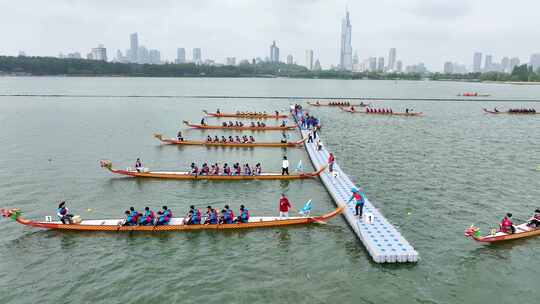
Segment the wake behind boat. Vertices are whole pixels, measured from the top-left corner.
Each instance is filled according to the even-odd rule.
[[[253,173],[245,174],[241,171],[234,173],[232,171],[226,172],[226,164],[224,165],[223,170],[216,174],[214,174],[209,168],[209,173],[203,173],[197,169],[193,171],[193,163],[192,166],[192,171],[151,171],[147,168],[141,167],[136,167],[136,169],[128,168],[124,170],[120,169],[113,169],[111,160],[100,160],[100,166],[116,174],[134,177],[143,178],[173,179],[184,180],[292,180],[312,178],[319,176],[326,167],[323,167],[315,172],[304,172],[295,174],[269,173],[259,173],[253,170]]]
[[[249,131],[284,131],[291,130],[296,128],[296,126],[289,126],[285,125],[277,126],[256,126],[248,125],[238,126],[234,125],[232,126],[218,125],[196,124],[192,124],[187,121],[183,121],[184,124],[192,128],[201,129],[220,129],[227,130],[244,131],[248,130]]]
[[[60,221],[52,221],[50,216],[47,221],[35,221],[27,219],[22,216],[22,212],[18,209],[0,209],[0,213],[4,217],[9,217],[21,224],[32,227],[65,231],[90,231],[105,232],[144,231],[148,232],[157,231],[179,231],[202,230],[217,230],[240,229],[266,228],[299,225],[304,225],[324,223],[342,212],[342,208],[338,208],[330,212],[320,216],[308,216],[286,217],[282,218],[273,216],[250,217],[248,221],[244,223],[218,224],[185,224],[185,218],[171,218],[166,225],[144,225],[128,226],[124,225],[125,219],[104,219],[82,220],[78,223],[69,224],[65,224]]]
[[[257,147],[274,147],[278,148],[289,147],[301,147],[302,143],[308,139],[306,139],[290,142],[253,142],[249,141],[243,142],[230,141],[226,140],[225,141],[221,140],[216,141],[214,140],[199,141],[181,140],[173,138],[165,138],[160,134],[154,134],[154,137],[161,141],[162,143],[167,144],[176,145],[197,146],[220,147],[242,147],[246,148]]]

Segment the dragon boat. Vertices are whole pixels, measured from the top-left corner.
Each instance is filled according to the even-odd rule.
[[[515,233],[508,233],[502,232],[496,229],[492,229],[489,235],[481,235],[480,229],[472,225],[464,231],[464,235],[478,242],[491,243],[499,242],[530,237],[540,235],[540,228],[534,228],[527,226],[527,223],[523,223],[518,225],[514,225],[515,229]]]
[[[352,106],[359,107],[368,107],[372,104],[371,103],[367,104],[362,102],[358,104],[346,103],[345,102],[342,104],[322,103],[314,102],[316,103],[310,102],[308,100],[307,104],[313,106],[318,107],[322,106],[335,107],[348,107]]]
[[[150,232],[155,231],[180,231],[203,230],[218,230],[245,229],[264,228],[325,223],[342,212],[342,208],[338,208],[330,212],[320,216],[303,216],[283,218],[272,216],[250,217],[249,222],[245,223],[223,224],[204,224],[188,225],[184,224],[184,218],[172,218],[167,225],[149,226],[123,226],[124,219],[101,219],[83,220],[79,223],[75,224],[64,224],[59,221],[52,221],[50,217],[46,217],[46,221],[35,221],[24,218],[20,209],[0,209],[0,213],[4,217],[8,217],[24,225],[36,228],[49,229],[65,231],[94,231],[109,232],[142,231]]]
[[[183,171],[151,171],[146,168],[139,169],[139,171],[129,168],[125,169],[125,170],[113,168],[111,160],[100,160],[100,166],[116,174],[140,178],[176,179],[181,180],[293,180],[313,178],[318,176],[327,168],[325,166],[314,172],[307,172],[287,175],[283,175],[280,173],[263,173],[259,175],[210,175],[194,175],[189,172]]]
[[[289,147],[300,147],[308,138],[301,140],[296,141],[283,143],[279,142],[251,142],[247,143],[227,142],[217,142],[199,141],[179,140],[172,138],[165,138],[160,134],[154,134],[154,137],[161,141],[161,142],[165,144],[176,145],[197,146],[220,147],[243,147],[247,148],[256,147],[274,147],[278,148]]]
[[[527,112],[509,111],[494,111],[483,108],[484,112],[488,114],[500,114],[519,115],[533,115],[540,114],[540,112],[534,111]]]
[[[286,118],[289,116],[285,114],[277,114],[245,113],[214,113],[208,112],[205,110],[202,111],[207,115],[205,116],[213,117],[222,118],[245,118],[266,119],[273,119]]]
[[[201,129],[221,129],[225,130],[248,131],[285,131],[294,129],[298,126],[276,126],[254,127],[247,125],[241,127],[239,126],[232,126],[214,125],[210,125],[192,124],[187,121],[183,121],[184,124],[192,128]]]
[[[390,113],[386,112],[372,112],[360,111],[352,110],[349,108],[340,107],[341,110],[350,113],[361,114],[374,115],[378,115],[397,116],[419,116],[423,115],[423,112],[408,112],[410,113],[404,112],[394,112]]]

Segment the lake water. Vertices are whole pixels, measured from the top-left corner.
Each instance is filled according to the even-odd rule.
[[[368,197],[421,254],[418,264],[376,265],[341,216],[331,220],[329,225],[227,232],[205,232],[130,234],[65,233],[27,228],[5,219],[0,220],[0,277],[1,303],[318,303],[504,303],[534,301],[538,295],[540,237],[492,246],[477,244],[463,237],[463,230],[474,222],[485,232],[496,226],[505,212],[512,212],[516,221],[525,220],[540,203],[540,171],[534,170],[540,162],[540,116],[484,115],[482,107],[540,107],[540,103],[479,101],[373,101],[377,106],[403,110],[407,107],[426,113],[424,117],[413,118],[352,115],[333,108],[318,108],[311,111],[323,120],[322,139],[346,173],[367,191]],[[459,93],[473,91],[492,94],[492,98],[540,99],[540,86],[445,82],[303,80],[281,79],[213,79],[0,77],[0,95],[30,94],[50,96],[0,96],[0,183],[1,207],[21,207],[26,217],[37,219],[54,214],[58,201],[66,199],[71,210],[85,218],[120,217],[129,206],[157,208],[166,203],[179,216],[191,205],[221,207],[228,202],[236,211],[242,202],[256,215],[275,215],[280,192],[286,192],[296,208],[312,198],[316,215],[336,207],[319,180],[226,182],[139,180],[114,176],[99,167],[99,159],[109,159],[120,168],[131,167],[138,156],[151,169],[183,170],[192,162],[262,162],[265,171],[279,171],[281,157],[286,154],[294,165],[301,160],[308,171],[312,169],[304,149],[233,149],[163,146],[151,135],[157,132],[174,137],[183,120],[200,121],[203,109],[275,111],[287,109],[291,101],[284,99],[163,98],[158,96],[366,96],[412,98],[422,97],[451,98]],[[228,133],[185,130],[184,137],[195,139]],[[278,141],[280,132],[255,133],[257,141]]]

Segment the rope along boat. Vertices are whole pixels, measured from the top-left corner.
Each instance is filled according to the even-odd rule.
[[[540,235],[540,228],[532,228],[526,225],[528,224],[526,223],[514,226],[516,232],[511,234],[495,230],[494,228],[491,232],[491,234],[482,236],[479,229],[473,225],[465,230],[464,235],[476,241],[480,242],[491,243],[511,240],[529,237]]]
[[[150,171],[146,168],[142,168],[141,172],[128,168],[126,170],[116,169],[112,168],[112,162],[109,160],[100,160],[100,166],[112,172],[113,173],[128,176],[142,178],[176,179],[183,180],[289,180],[304,179],[316,177],[326,168],[326,166],[321,168],[315,172],[303,173],[287,175],[281,175],[281,173],[263,173],[259,175],[194,175],[189,172],[175,171]]]
[[[291,142],[284,143],[278,142],[255,142],[247,143],[225,142],[227,143],[221,142],[193,141],[189,141],[185,140],[181,141],[173,138],[165,138],[160,134],[154,134],[154,137],[163,142],[161,143],[178,145],[195,146],[223,147],[300,147],[304,141],[308,140],[307,139]]]
[[[341,110],[350,113],[360,114],[377,115],[397,116],[419,116],[423,115],[423,112],[408,112],[410,113],[402,112],[394,112],[390,113],[384,112],[370,112],[351,110],[350,108],[346,108],[340,107]]]
[[[221,118],[219,117],[228,118],[248,118],[267,119],[265,118],[271,119],[286,118],[289,116],[285,114],[268,114],[246,113],[214,113],[208,112],[205,110],[202,111],[208,116],[211,117],[216,117]]]
[[[264,217],[250,217],[249,222],[245,223],[227,224],[203,224],[189,225],[183,224],[185,218],[172,218],[168,225],[151,226],[122,226],[124,219],[111,219],[83,220],[77,224],[63,224],[59,221],[36,221],[25,219],[19,209],[0,209],[0,212],[3,217],[9,217],[21,224],[32,227],[68,231],[101,231],[105,232],[144,231],[179,231],[202,230],[217,230],[244,229],[263,228],[324,223],[342,212],[342,208],[338,208],[330,212],[320,216],[310,217],[291,217],[285,218],[262,216]]]
[[[256,131],[282,131],[291,130],[296,128],[296,126],[267,126],[263,127],[241,126],[243,127],[238,126],[234,126],[212,125],[208,125],[192,124],[187,121],[183,121],[184,124],[192,128],[201,129],[215,129],[234,130],[243,131],[247,130]]]

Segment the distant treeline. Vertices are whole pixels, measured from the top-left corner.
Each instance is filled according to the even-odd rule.
[[[302,66],[292,64],[263,62],[259,63],[247,63],[234,66],[220,65],[197,65],[192,63],[178,64],[169,63],[159,65],[149,64],[118,63],[80,59],[63,59],[51,57],[16,57],[0,56],[0,74],[45,76],[46,75],[89,76],[117,76],[140,77],[280,77],[303,78],[340,79],[402,79],[417,80],[423,77],[419,74],[390,74],[370,72],[366,73],[355,73],[331,70],[317,71],[312,71]]]
[[[477,81],[500,81],[523,82],[540,82],[540,68],[534,71],[532,67],[526,64],[522,65],[516,66],[511,73],[492,72],[478,73],[456,74],[450,74],[434,73],[429,77],[433,80],[454,80]]]

